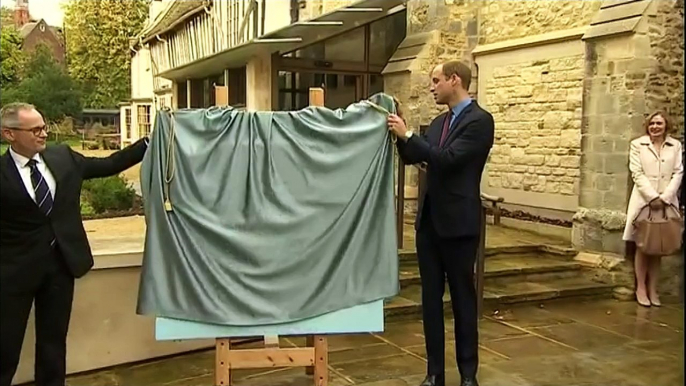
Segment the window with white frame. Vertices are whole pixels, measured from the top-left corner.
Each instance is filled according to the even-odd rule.
[[[125,118],[125,139],[131,139],[132,135],[132,120],[131,107],[126,107],[128,108],[124,108]]]
[[[150,120],[151,106],[149,105],[139,105],[137,108],[137,115],[138,129],[139,137],[148,136],[151,131],[151,118]]]

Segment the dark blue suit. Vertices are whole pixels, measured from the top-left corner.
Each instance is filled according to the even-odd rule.
[[[75,279],[84,276],[94,264],[93,258],[81,217],[80,202],[81,187],[84,180],[117,174],[140,162],[143,158],[147,148],[146,140],[142,140],[105,158],[85,157],[63,145],[49,146],[40,155],[53,175],[57,186],[51,211],[45,214],[27,192],[15,163],[8,150],[0,158],[0,248],[2,252],[0,256],[0,386],[10,386],[19,362],[22,345],[30,310],[35,304],[36,342],[35,378],[37,385],[64,385],[66,373],[66,340],[70,318]]]
[[[494,123],[492,115],[473,101],[454,120],[443,146],[439,144],[446,113],[434,119],[424,135],[411,137],[407,142],[398,139],[397,144],[400,156],[406,164],[427,163],[427,169],[419,196],[416,223],[416,243],[422,286],[422,305],[429,375],[436,375],[444,372],[444,326],[442,297],[447,276],[454,314],[457,364],[462,377],[475,377],[478,365],[478,325],[476,293],[473,280],[473,269],[479,242],[481,214],[480,187],[482,173],[494,140]]]

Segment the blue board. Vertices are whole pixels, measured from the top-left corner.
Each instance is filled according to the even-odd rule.
[[[162,318],[156,318],[155,331],[156,340],[206,339],[210,338],[278,335],[338,334],[373,332],[384,332],[384,300],[379,300],[372,302],[333,312],[319,316],[294,322],[260,326],[232,326],[203,323],[178,319]]]

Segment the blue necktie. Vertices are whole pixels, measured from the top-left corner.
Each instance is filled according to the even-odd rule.
[[[37,162],[32,158],[28,163],[31,174],[31,179],[35,194],[37,204],[40,210],[47,216],[49,215],[53,207],[53,199],[47,182],[36,166]],[[55,244],[54,238],[51,242],[51,246]]]

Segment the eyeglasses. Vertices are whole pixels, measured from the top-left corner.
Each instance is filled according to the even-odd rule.
[[[47,126],[39,126],[37,127],[29,128],[29,129],[14,127],[7,127],[7,129],[18,131],[23,131],[30,132],[35,136],[39,136],[43,131],[47,134],[49,130]]]

